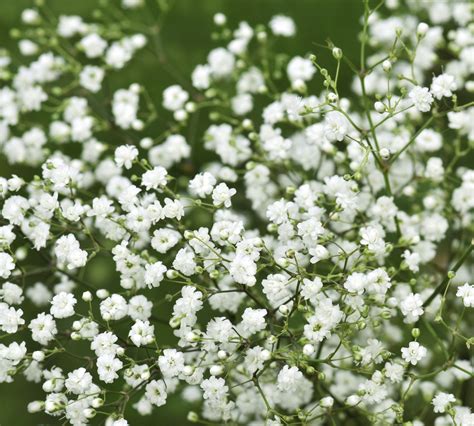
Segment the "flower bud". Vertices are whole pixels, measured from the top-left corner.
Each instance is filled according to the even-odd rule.
[[[374,103],[374,109],[379,113],[384,113],[386,109],[385,105],[382,102],[378,101]]]
[[[83,412],[84,416],[89,419],[94,417],[96,414],[96,410],[95,410],[92,408],[85,408]]]
[[[307,356],[312,356],[315,351],[315,349],[313,345],[311,344],[305,344],[303,348],[303,354]]]
[[[132,128],[137,131],[143,130],[144,126],[144,122],[142,120],[136,119],[132,122]]]
[[[93,399],[91,404],[93,408],[98,408],[102,406],[104,402],[105,401],[101,398],[98,397]]]
[[[222,26],[226,24],[227,20],[226,16],[222,13],[216,13],[213,18],[214,23],[219,26]]]
[[[185,109],[181,109],[176,111],[175,111],[173,115],[175,120],[178,121],[184,121],[188,118],[188,114]]]
[[[198,414],[192,411],[190,411],[187,416],[187,420],[192,423],[195,423],[199,421],[199,417]]]
[[[429,28],[428,24],[424,23],[425,22],[420,22],[417,27],[417,35],[419,38],[423,38],[426,34],[428,32]]]
[[[198,341],[199,338],[197,334],[192,331],[191,331],[186,334],[186,340],[190,342],[194,342]]]
[[[264,349],[260,354],[260,359],[264,361],[267,361],[271,359],[271,352],[268,350]]]
[[[334,399],[332,397],[328,396],[323,398],[322,398],[320,402],[320,405],[325,408],[330,408],[332,407],[334,403]]]
[[[195,369],[191,366],[187,365],[183,367],[182,373],[186,376],[191,376],[193,374],[194,370]]]
[[[219,376],[223,374],[224,370],[224,369],[222,366],[218,365],[212,365],[209,371],[212,376]]]
[[[187,102],[185,105],[185,109],[188,113],[192,113],[196,111],[196,104],[193,102]]]
[[[43,391],[47,393],[53,392],[55,388],[55,384],[54,384],[53,380],[49,379],[50,380],[45,381],[42,386]]]
[[[166,277],[169,279],[175,279],[179,276],[178,272],[172,269],[170,269],[166,271]]]
[[[304,92],[306,89],[306,85],[304,81],[300,79],[297,79],[293,81],[291,85],[293,90],[297,91],[298,92]]]
[[[360,397],[357,395],[350,395],[346,400],[346,404],[350,406],[354,406],[358,404],[360,401]]]
[[[389,72],[392,68],[392,64],[389,60],[385,60],[384,62],[383,60],[382,67],[385,72]]]
[[[42,401],[33,401],[28,404],[27,409],[29,413],[35,413],[39,412],[43,409],[44,405],[44,402]]]
[[[148,137],[141,139],[139,143],[141,148],[146,149],[148,149],[152,147],[153,145],[153,139]]]
[[[382,158],[382,159],[387,160],[390,156],[390,151],[386,148],[382,148],[379,152],[379,153]]]
[[[242,127],[247,130],[249,130],[253,128],[253,124],[251,120],[249,119],[244,119],[242,123]]]
[[[39,351],[35,351],[32,353],[32,357],[35,361],[39,362],[41,362],[45,359],[45,355],[43,351],[37,350]]]
[[[107,298],[109,296],[109,292],[105,289],[99,289],[96,291],[96,295],[100,300]]]
[[[337,47],[335,47],[332,50],[332,54],[333,56],[336,60],[340,60],[341,59],[343,54],[341,49]]]

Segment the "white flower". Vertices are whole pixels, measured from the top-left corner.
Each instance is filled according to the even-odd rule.
[[[427,353],[427,349],[419,344],[418,342],[413,341],[409,343],[408,347],[402,347],[401,351],[402,357],[407,363],[411,363],[412,365],[416,365],[419,361],[425,357]]]
[[[317,277],[311,280],[307,278],[303,279],[303,282],[301,286],[301,296],[305,299],[315,303],[317,299],[317,296],[320,292],[323,286],[321,278]]]
[[[400,304],[400,309],[405,318],[404,321],[408,323],[415,323],[420,317],[424,312],[423,305],[423,301],[419,294],[410,293]]]
[[[438,392],[432,400],[432,403],[434,407],[433,411],[436,413],[445,413],[446,410],[450,404],[455,402],[456,400],[455,396],[452,394],[450,394],[442,392]]]
[[[101,37],[97,33],[93,33],[88,35],[81,40],[79,44],[82,49],[83,49],[85,53],[88,58],[96,58],[103,55],[104,52],[107,47],[107,42]]]
[[[158,365],[164,377],[174,377],[180,374],[184,367],[184,354],[174,349],[165,349],[162,355],[158,357]]]
[[[208,62],[212,75],[217,78],[221,78],[226,77],[230,75],[234,69],[235,61],[234,55],[227,50],[221,47],[218,47],[210,52],[208,56]]]
[[[462,299],[464,306],[469,307],[474,307],[474,285],[469,285],[467,282],[463,285],[458,287],[456,294],[456,296],[462,298]]]
[[[344,287],[348,292],[352,293],[361,294],[365,291],[365,288],[368,283],[368,279],[366,275],[362,273],[355,272],[348,276],[346,282],[345,280]]]
[[[410,270],[415,273],[419,271],[419,264],[421,260],[421,259],[418,253],[412,252],[409,250],[405,250],[402,256],[403,256],[407,265]]]
[[[404,368],[403,366],[397,363],[393,363],[387,362],[384,367],[385,371],[385,375],[391,382],[395,383],[399,383],[403,380]]]
[[[23,312],[21,309],[16,309],[12,307],[9,307],[6,303],[0,302],[0,329],[6,333],[11,334],[16,333],[21,325],[25,324],[25,320],[22,318]]]
[[[416,86],[409,92],[409,96],[413,103],[416,109],[421,112],[426,112],[430,111],[432,102],[433,102],[433,97],[428,88],[424,87]]]
[[[156,263],[146,265],[145,270],[145,277],[144,275],[145,282],[150,288],[159,286],[164,277],[164,275],[167,269],[160,261],[154,262]]]
[[[115,156],[114,156],[117,166],[124,167],[129,170],[132,166],[133,161],[137,158],[138,154],[138,150],[136,147],[129,145],[122,145],[115,149]]]
[[[102,318],[107,321],[114,320],[119,320],[123,318],[127,315],[128,311],[128,307],[126,299],[122,296],[118,294],[113,294],[109,297],[108,297],[100,303],[100,310]]]
[[[0,277],[6,279],[10,276],[12,271],[15,269],[15,265],[14,260],[9,254],[4,252],[0,252]]]
[[[327,113],[325,117],[324,135],[329,142],[342,141],[348,132],[349,130],[349,124],[347,118],[341,113],[337,111],[332,111]]]
[[[35,319],[31,321],[28,327],[31,331],[33,340],[43,345],[47,345],[50,341],[54,339],[58,331],[57,330],[56,324],[52,316],[44,313],[40,313]]]
[[[215,177],[209,172],[205,172],[196,175],[189,183],[189,188],[191,192],[201,198],[205,198],[207,196],[211,194],[217,181]]]
[[[457,90],[457,85],[455,79],[452,75],[446,74],[442,74],[433,78],[430,90],[432,94],[436,99],[440,99],[443,97],[450,97],[453,95],[453,91]]]
[[[311,80],[316,71],[316,69],[312,63],[309,59],[305,59],[299,56],[295,56],[297,57],[292,58],[287,67],[287,73],[290,81],[294,82],[298,80],[307,81]]]
[[[68,391],[73,393],[79,395],[86,393],[90,388],[92,384],[92,378],[91,373],[87,372],[85,368],[79,368],[69,373],[65,382],[65,386],[68,390]]]
[[[239,325],[240,334],[245,337],[249,337],[254,334],[264,329],[266,326],[265,316],[267,315],[267,311],[264,309],[258,309],[246,308],[242,316],[242,321]]]
[[[162,406],[166,403],[167,397],[166,386],[163,380],[152,380],[146,385],[145,390],[145,395],[148,400],[154,405],[158,407]]]
[[[176,111],[182,108],[189,97],[189,94],[178,85],[174,85],[165,89],[163,93],[163,107],[171,111]]]
[[[296,28],[293,19],[287,16],[281,15],[276,15],[271,19],[270,23],[270,27],[273,33],[273,34],[285,37],[290,37],[294,36],[296,32]]]
[[[300,381],[304,379],[304,377],[300,370],[296,366],[291,367],[287,365],[285,365],[278,374],[277,381],[277,388],[281,391],[290,393],[296,390]]]
[[[200,386],[204,392],[203,398],[212,402],[217,402],[221,400],[227,396],[228,390],[228,386],[225,385],[225,380],[222,378],[211,377],[203,381]]]
[[[361,238],[361,244],[367,246],[368,249],[376,253],[380,253],[384,251],[385,247],[385,242],[383,239],[384,235],[383,231],[381,227],[375,226],[369,226],[361,228],[360,232]]]
[[[133,344],[138,347],[142,346],[147,345],[153,342],[154,338],[154,326],[149,323],[149,321],[143,321],[138,319],[131,328],[129,333],[129,337]]]
[[[98,357],[96,363],[97,368],[97,372],[99,376],[99,379],[106,383],[111,383],[115,381],[119,377],[117,373],[123,366],[122,361],[110,354],[105,354]]]
[[[158,166],[146,172],[142,176],[142,185],[148,190],[166,186],[168,173],[166,169],[162,167]]]
[[[15,304],[21,304],[24,300],[22,288],[19,286],[10,282],[5,282],[0,290],[0,298],[5,302],[10,305]]]
[[[73,269],[85,266],[87,259],[87,253],[85,250],[81,250],[79,243],[73,234],[69,234],[61,237],[56,241],[55,248],[55,254],[57,258],[59,265],[64,265],[68,269]]]
[[[228,208],[231,206],[231,197],[237,193],[236,189],[230,188],[224,183],[221,183],[215,187],[212,192],[212,197],[214,206],[218,207],[222,205]]]
[[[80,74],[80,82],[81,86],[90,91],[94,93],[98,92],[101,88],[102,82],[105,75],[105,71],[101,68],[96,66],[86,65]]]
[[[56,318],[66,318],[74,315],[74,307],[77,302],[75,298],[72,293],[61,292],[53,297],[51,305],[50,313]]]
[[[201,90],[209,88],[210,84],[211,68],[207,65],[198,65],[194,70],[192,74],[192,82],[194,87]]]

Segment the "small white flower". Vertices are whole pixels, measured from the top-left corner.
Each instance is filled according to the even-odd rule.
[[[138,150],[136,147],[129,145],[123,145],[116,148],[115,153],[115,161],[118,167],[124,167],[129,170],[132,166],[133,161],[137,158],[138,154]]]
[[[427,353],[427,349],[417,342],[413,341],[409,343],[408,347],[404,347],[401,349],[402,357],[405,361],[413,365],[417,365],[419,361],[425,357]]]
[[[416,109],[421,112],[426,112],[430,111],[432,102],[433,102],[433,97],[428,88],[424,87],[416,86],[409,92],[409,96],[413,103]]]

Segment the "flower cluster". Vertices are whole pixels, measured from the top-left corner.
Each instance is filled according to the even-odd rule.
[[[14,31],[23,62],[4,51],[0,57],[0,149],[13,174],[0,178],[0,382],[12,382],[19,375],[42,386],[45,398],[28,403],[29,413],[44,412],[64,424],[82,425],[97,421],[124,426],[132,410],[146,417],[175,397],[186,403],[189,421],[206,424],[284,425],[289,424],[401,424],[474,425],[469,398],[474,376],[472,345],[474,198],[474,171],[468,168],[474,144],[474,46],[473,9],[469,2],[419,2],[390,0],[374,8],[365,0],[359,63],[328,41],[329,62],[325,66],[313,52],[276,53],[272,40],[295,36],[297,28],[292,18],[278,14],[264,27],[241,22],[233,31],[222,13],[215,15],[215,38],[219,43],[186,80],[165,89],[160,100],[152,97],[143,81],[110,90],[109,79],[147,48],[163,63],[159,30],[136,22],[132,11],[151,6],[140,0],[122,0],[121,8],[107,5],[125,18],[112,27],[100,18],[91,23],[78,16],[52,16],[44,4],[22,11],[23,29]],[[97,260],[113,267],[103,284],[93,280]],[[341,74],[353,73],[352,92],[340,93]],[[208,151],[208,162],[196,160],[195,148]],[[194,124],[201,117],[204,133]]]

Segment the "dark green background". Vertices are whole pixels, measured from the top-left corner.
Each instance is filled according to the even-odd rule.
[[[165,22],[162,33],[164,48],[169,61],[184,76],[189,76],[195,65],[205,62],[208,51],[216,45],[211,41],[212,17],[217,11],[227,14],[231,27],[235,27],[243,19],[253,25],[266,24],[274,14],[286,14],[292,16],[297,25],[297,36],[292,39],[281,39],[281,50],[293,54],[303,55],[310,52],[317,54],[323,63],[330,63],[327,51],[318,47],[315,43],[324,43],[329,38],[351,58],[358,58],[357,36],[363,1],[355,0],[176,0]],[[0,384],[0,426],[21,425],[62,424],[58,419],[40,415],[29,415],[26,411],[26,402],[44,397],[39,385],[27,383],[21,376],[12,384]],[[118,73],[115,77],[114,86],[126,86],[135,81],[145,83],[156,104],[160,103],[159,95],[164,88],[176,82],[176,78],[161,67],[153,56],[143,53],[136,58],[126,71]],[[176,397],[170,399],[168,405],[155,410],[152,416],[143,418],[135,415],[130,411],[127,417],[132,425],[172,424],[187,425],[186,416],[189,408]],[[12,49],[16,48],[8,36],[10,29],[18,26],[21,12],[24,8],[33,6],[32,0],[0,0],[0,45]],[[87,20],[99,0],[46,0],[49,7],[57,13],[82,15]],[[110,282],[110,265],[103,265],[99,258],[89,273],[98,286]],[[1,176],[11,174],[13,170],[7,165],[4,158],[0,157]],[[341,80],[343,91],[349,87],[350,79],[343,69]],[[152,19],[149,15],[145,24],[152,25]],[[206,158],[194,158],[196,162],[202,163]],[[197,155],[202,156],[202,151]]]

